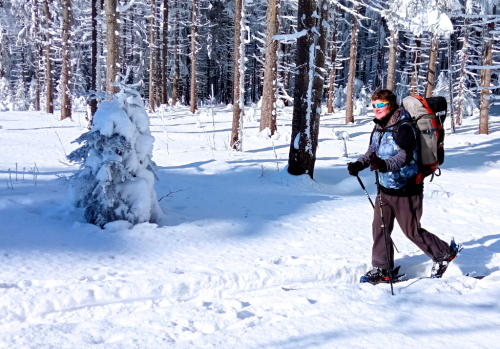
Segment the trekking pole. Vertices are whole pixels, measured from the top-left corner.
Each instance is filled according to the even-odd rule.
[[[362,181],[359,176],[359,174],[355,175],[357,176],[358,181],[360,184],[366,195],[372,206],[372,208],[375,208],[374,204],[371,199]]]
[[[362,181],[359,176],[358,174],[357,177],[357,178],[361,186],[365,193],[373,208],[375,209],[374,203],[372,201]],[[393,245],[395,249],[398,253],[400,253],[395,244],[393,240]],[[377,189],[378,191],[378,188]]]
[[[393,280],[392,269],[390,265],[390,261],[388,244],[388,240],[385,223],[383,215],[382,200],[380,188],[379,178],[378,175],[378,171],[375,171],[376,177],[377,191],[379,198],[380,208],[380,212],[382,223],[382,228],[385,241],[386,255],[388,271],[390,280],[391,292],[394,297],[393,286]]]

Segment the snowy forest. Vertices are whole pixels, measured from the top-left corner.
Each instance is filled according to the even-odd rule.
[[[0,348],[107,348],[348,349],[496,348],[500,342],[500,78],[500,0],[0,0]],[[374,262],[375,228],[384,229],[386,254],[394,256],[394,269],[386,276]],[[385,177],[397,156],[410,184],[394,189]],[[412,100],[428,112],[419,96],[439,100],[442,108],[429,114],[413,113],[404,100]],[[416,243],[423,235],[441,240],[442,259]],[[432,140],[437,159],[416,164],[425,154],[418,140]],[[433,166],[422,184],[415,181],[419,174],[405,171]],[[380,89],[391,90],[390,99],[371,98]],[[408,237],[404,221],[416,227],[419,236]],[[400,126],[417,137],[400,141]],[[381,201],[390,196],[398,205]],[[420,129],[419,120],[430,126]]]
[[[74,108],[86,108],[90,121],[100,102],[117,91],[114,81],[136,85],[149,110],[153,111],[163,105],[189,104],[192,112],[209,101],[234,105],[232,147],[239,150],[242,106],[260,103],[262,109],[261,130],[269,126],[271,136],[276,129],[276,107],[292,105],[295,96],[307,95],[308,88],[317,91],[312,101],[316,106],[326,101],[328,114],[339,108],[346,110],[346,123],[352,122],[374,90],[384,88],[394,90],[399,99],[410,94],[445,96],[449,102],[452,123],[457,126],[477,108],[481,109],[479,133],[488,134],[488,109],[500,93],[498,24],[500,20],[494,0],[403,0],[387,1],[241,0],[146,1],[64,0],[1,0],[0,8],[0,110],[44,110],[48,113],[61,109],[61,119],[71,117]],[[309,82],[310,68],[314,70],[314,83]],[[313,42],[314,52],[308,52]]]

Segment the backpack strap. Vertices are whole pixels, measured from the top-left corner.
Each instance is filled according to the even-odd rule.
[[[426,109],[429,114],[435,115],[431,108],[430,107],[425,99],[419,95],[415,95],[411,96],[419,100]]]

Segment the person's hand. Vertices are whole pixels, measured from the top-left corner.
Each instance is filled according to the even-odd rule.
[[[357,161],[353,163],[353,162],[348,163],[348,171],[351,176],[357,176],[359,172],[363,170],[364,168],[364,167],[361,162]]]
[[[370,162],[370,170],[373,171],[378,170],[381,172],[387,172],[387,167],[386,162],[379,157],[374,153],[373,152],[370,156],[369,160]]]

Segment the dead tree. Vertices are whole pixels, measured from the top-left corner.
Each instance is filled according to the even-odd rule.
[[[413,52],[412,63],[412,72],[410,86],[410,94],[413,95],[418,94],[418,79],[419,71],[421,60],[421,39],[417,37],[414,41],[415,43],[415,47]]]
[[[272,37],[278,33],[278,20],[279,0],[268,0],[267,12],[266,16],[267,20],[266,39],[266,46],[264,68],[264,77],[262,101],[260,127],[260,131],[264,130],[267,127],[270,131],[271,136],[277,131],[276,119],[277,115],[276,110],[277,69],[277,61],[278,41],[274,40]]]
[[[117,88],[112,85],[116,82],[117,68],[117,44],[116,31],[118,30],[117,25],[117,14],[116,12],[117,0],[105,0],[106,28],[106,41],[107,45],[106,64],[106,91],[110,94],[114,94],[117,92]]]
[[[63,0],[62,7],[63,16],[62,29],[62,46],[61,50],[62,58],[61,85],[60,89],[61,91],[61,120],[67,118],[71,118],[71,111],[72,113],[70,94],[70,78],[69,76],[71,68],[70,55],[70,35],[71,23],[70,25],[71,17],[71,0]]]
[[[460,76],[459,80],[458,95],[457,107],[456,120],[456,125],[461,125],[462,113],[462,106],[464,98],[464,91],[466,76],[466,70],[465,70],[467,58],[467,54],[469,46],[469,34],[470,18],[467,17],[465,20],[464,33],[464,37],[463,46],[461,51],[459,55],[461,63]],[[466,4],[463,5],[466,7]]]
[[[231,140],[231,148],[238,151],[242,151],[243,129],[244,105],[243,91],[244,85],[244,71],[245,59],[244,54],[245,50],[244,43],[245,39],[244,38],[244,4],[243,0],[235,0],[235,29],[234,52],[233,98],[233,116]]]
[[[432,34],[429,58],[427,73],[427,78],[426,76],[427,83],[425,93],[426,98],[432,97],[434,88],[436,71],[437,65],[437,59],[439,48],[439,38],[436,34]],[[451,69],[450,72],[451,74]]]
[[[492,20],[488,25],[486,41],[486,48],[484,56],[484,64],[487,68],[483,70],[481,81],[480,109],[479,130],[479,134],[489,134],[489,114],[490,94],[491,72],[493,50],[494,32],[494,23]],[[493,7],[493,14],[496,14],[496,7]]]
[[[331,64],[329,78],[329,86],[327,104],[327,109],[328,113],[334,113],[334,104],[335,88],[336,66],[337,48],[336,44],[337,36],[337,6],[334,6],[333,13],[333,27],[334,25],[332,36],[332,45],[331,60]]]
[[[178,96],[179,82],[180,72],[179,61],[178,32],[179,30],[178,1],[176,0],[174,5],[175,9],[174,30],[174,62],[173,66],[174,72],[172,86],[172,105],[175,106],[177,102]]]
[[[97,30],[97,12],[98,0],[92,0],[91,7],[92,5],[91,14],[92,37],[91,52],[91,90],[95,92],[97,91],[97,57],[98,53]],[[93,94],[90,104],[90,113],[91,111],[90,119],[93,120],[93,117],[97,109],[97,100]]]
[[[352,17],[351,42],[350,52],[349,69],[347,86],[346,99],[346,123],[354,123],[354,117],[353,113],[354,109],[353,101],[354,97],[354,90],[356,70],[357,43],[358,33],[358,19],[355,17],[358,11],[358,7],[357,3],[355,3],[351,17]]]
[[[155,7],[155,0],[151,0],[151,4],[150,27],[150,44],[149,46],[150,50],[149,84],[149,111],[154,113],[155,109],[155,48],[155,14],[156,14]]]
[[[197,65],[197,35],[198,31],[197,24],[197,0],[192,0],[192,19],[191,42],[191,80],[190,103],[191,113],[194,114],[197,108],[197,77],[196,73]]]
[[[398,32],[397,30],[391,30],[391,35],[389,41],[389,58],[388,65],[387,80],[386,89],[393,91],[395,82],[397,58]]]
[[[162,58],[161,62],[162,66],[162,104],[168,104],[167,76],[167,71],[168,49],[168,0],[164,0],[163,15],[163,33]]]
[[[35,111],[40,111],[40,66],[41,48],[39,42],[39,37],[40,15],[38,7],[38,0],[33,0],[33,14],[35,22],[34,25],[34,55],[35,77],[35,86],[34,107]],[[1,52],[0,54],[0,60],[1,58]]]
[[[54,91],[54,87],[52,69],[52,56],[51,52],[52,36],[51,34],[52,30],[52,16],[49,8],[50,0],[43,0],[43,9],[45,16],[46,23],[45,40],[45,46],[46,74],[46,113],[53,114],[54,109],[53,107]]]
[[[288,172],[293,175],[307,174],[313,179],[318,139],[321,109],[321,99],[323,92],[324,76],[323,72],[325,60],[325,54],[329,4],[327,0],[298,0],[298,31],[302,36],[298,38],[296,58],[297,73],[295,84],[291,141],[288,166]]]

